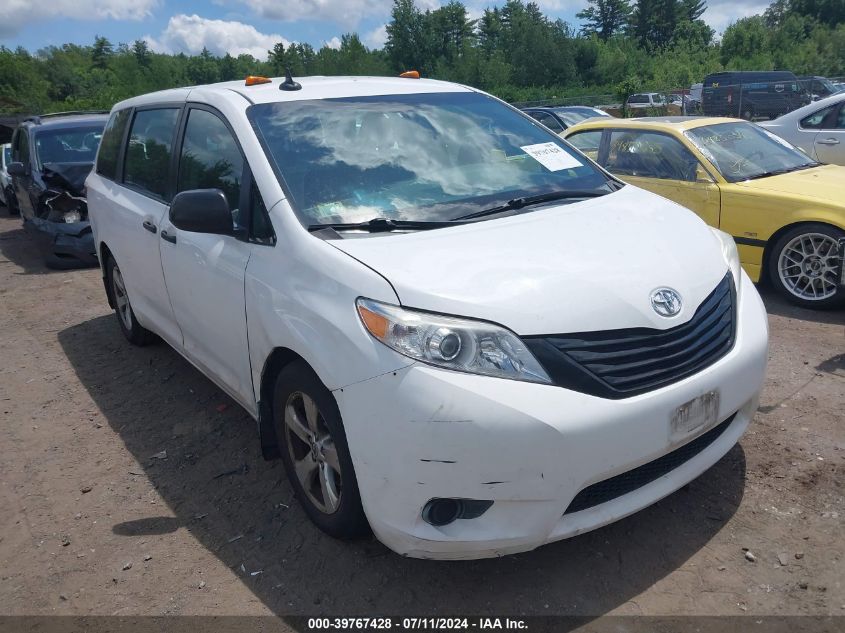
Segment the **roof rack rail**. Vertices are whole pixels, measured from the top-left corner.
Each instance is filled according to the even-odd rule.
[[[108,114],[110,110],[78,110],[74,111],[68,111],[49,113],[39,115],[35,115],[25,118],[24,121],[30,121],[36,124],[40,124],[42,119],[47,118],[65,116],[95,114]]]

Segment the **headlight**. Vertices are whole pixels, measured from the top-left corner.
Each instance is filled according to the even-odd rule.
[[[389,347],[408,357],[440,367],[469,373],[541,383],[552,383],[546,372],[518,337],[510,331],[490,323],[468,320],[411,310],[359,297],[356,303],[358,312],[364,325],[371,335]]]
[[[721,243],[723,257],[729,266],[733,276],[735,285],[738,291],[740,287],[740,271],[741,267],[736,244],[732,236],[727,233],[717,229],[710,228]]]
[[[62,216],[65,223],[75,223],[81,221],[81,214],[79,210],[72,211],[66,212]]]

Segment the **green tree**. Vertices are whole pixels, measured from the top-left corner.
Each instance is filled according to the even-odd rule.
[[[606,41],[615,34],[620,33],[627,27],[632,11],[628,0],[588,0],[590,5],[575,16],[585,21],[581,30],[582,34],[589,36],[595,33],[602,41]]]
[[[93,68],[106,69],[110,57],[113,53],[113,48],[111,42],[105,37],[96,36],[91,55]]]

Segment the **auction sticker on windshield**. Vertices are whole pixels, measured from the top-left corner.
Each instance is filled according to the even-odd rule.
[[[577,159],[552,142],[522,146],[519,148],[539,162],[550,171],[556,171],[584,166]]]
[[[717,419],[719,407],[719,393],[715,391],[710,391],[687,402],[675,409],[670,420],[670,440],[674,441],[684,438],[690,433],[697,430],[712,427]]]

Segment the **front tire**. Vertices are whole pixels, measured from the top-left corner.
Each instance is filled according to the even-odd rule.
[[[6,194],[5,196],[7,209],[10,216],[20,216],[20,211],[17,204],[17,200],[11,187],[6,190]]]
[[[110,256],[107,262],[107,279],[115,307],[115,313],[122,332],[129,342],[137,346],[144,346],[153,342],[156,338],[154,334],[139,324],[132,309],[122,274],[114,258]]]
[[[283,368],[276,380],[273,404],[273,418],[283,464],[296,495],[310,520],[324,532],[336,538],[347,539],[368,535],[370,529],[362,508],[357,482],[339,410],[333,395],[304,361],[296,361]]]
[[[793,227],[777,240],[769,256],[768,267],[771,281],[780,293],[790,302],[801,307],[813,309],[827,309],[836,307],[845,303],[845,292],[839,284],[842,262],[839,262],[838,241],[845,236],[845,232],[835,227],[819,223],[810,223]]]

